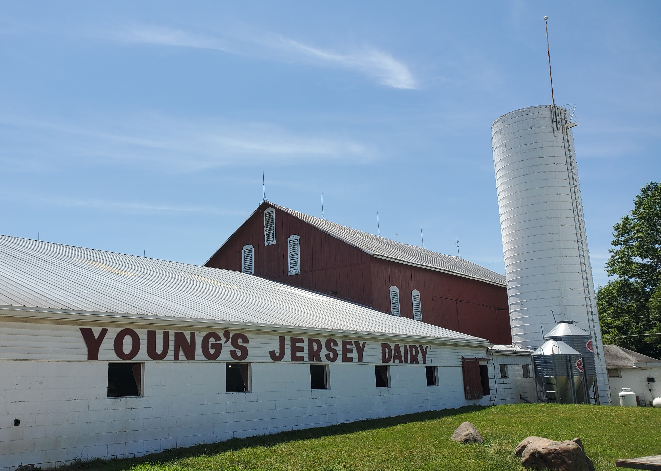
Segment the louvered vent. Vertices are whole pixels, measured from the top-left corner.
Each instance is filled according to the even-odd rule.
[[[293,235],[288,238],[288,252],[289,270],[288,274],[293,275],[300,274],[300,237],[296,235]]]
[[[391,314],[394,316],[400,316],[400,308],[399,291],[396,286],[391,286],[390,289]]]
[[[264,227],[265,245],[272,245],[276,243],[275,232],[275,208],[268,208],[264,213]]]
[[[413,290],[412,293],[412,298],[413,316],[414,320],[418,321],[422,321],[421,307],[421,303],[420,294],[418,290]]]
[[[242,273],[254,274],[254,247],[251,245],[245,245],[242,250],[242,267],[241,269]]]

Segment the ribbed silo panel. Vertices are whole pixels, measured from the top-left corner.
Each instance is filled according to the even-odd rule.
[[[557,320],[570,319],[594,338],[597,373],[601,402],[608,403],[608,390],[601,335],[598,321],[576,165],[571,123],[564,108],[555,107],[556,119],[552,107],[548,105],[526,108],[509,113],[496,120],[492,126],[492,141],[497,192],[501,225],[513,342],[527,348],[537,348],[544,342],[543,335],[553,329]]]

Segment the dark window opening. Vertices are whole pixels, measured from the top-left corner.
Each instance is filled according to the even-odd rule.
[[[480,379],[482,390],[482,395],[486,396],[490,395],[489,376],[488,369],[488,365],[479,365],[480,375]]]
[[[328,372],[328,365],[311,364],[310,367],[311,389],[329,389]]]
[[[250,380],[249,376],[250,370],[248,363],[226,363],[226,392],[250,392]]]
[[[622,377],[621,374],[621,370],[619,369],[607,369],[607,373],[608,377],[613,377],[618,378]]]
[[[425,366],[426,372],[427,386],[437,386],[438,384],[438,372],[437,367],[433,366]]]
[[[376,383],[376,387],[386,387],[384,388],[390,387],[389,366],[385,365],[376,365],[375,368]]]
[[[648,383],[652,383],[655,382],[655,378],[653,377],[647,377],[647,381]]]
[[[108,363],[108,374],[107,397],[112,398],[131,396],[142,396],[142,363]]]
[[[522,366],[522,370],[523,378],[529,378],[531,377],[530,370],[530,365],[526,364],[525,364],[523,365]]]
[[[508,378],[508,365],[506,364],[500,364],[500,377],[503,378]]]

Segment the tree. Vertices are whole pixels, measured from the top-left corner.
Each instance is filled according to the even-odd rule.
[[[618,276],[597,291],[598,310],[604,343],[618,345],[657,358],[661,358],[661,183],[649,182],[634,200],[634,209],[614,226],[611,255],[606,265],[608,276]]]

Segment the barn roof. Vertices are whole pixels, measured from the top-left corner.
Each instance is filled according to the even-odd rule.
[[[147,319],[151,322],[196,320],[219,324],[232,324],[269,330],[286,327],[298,331],[339,331],[347,333],[397,337],[414,337],[484,346],[489,344],[485,340],[406,318],[395,317],[366,307],[239,272],[33,240],[0,235],[0,316],[11,312],[63,312],[71,314],[83,314],[94,320],[116,318]]]
[[[501,286],[506,286],[505,276],[490,270],[457,256],[446,255],[419,247],[406,244],[361,231],[326,220],[305,214],[267,201],[261,205],[268,205],[287,213],[350,245],[354,246],[372,256],[379,258],[447,273],[477,280]]]
[[[656,367],[661,366],[661,360],[656,359],[616,345],[603,345],[604,351],[604,357],[607,368],[628,368],[651,367]]]

